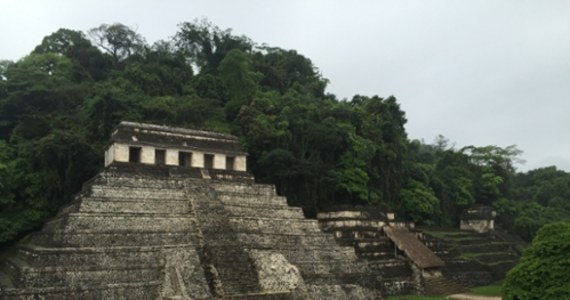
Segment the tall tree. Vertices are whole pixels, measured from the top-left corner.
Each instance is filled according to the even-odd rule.
[[[186,22],[179,25],[179,31],[174,38],[177,46],[183,51],[199,70],[199,74],[217,74],[218,69],[221,62],[229,51],[233,49],[238,49],[244,52],[250,52],[254,44],[245,36],[237,36],[233,35],[231,29],[223,30],[204,19],[191,22]]]
[[[227,53],[226,57],[221,61],[219,68],[219,75],[229,95],[230,100],[226,105],[228,120],[233,120],[237,115],[241,106],[252,100],[258,89],[258,74],[252,70],[250,57],[245,53],[238,49],[233,49]]]
[[[145,39],[133,29],[121,23],[116,23],[112,24],[103,24],[98,27],[89,30],[89,34],[96,45],[106,51],[113,59],[116,65],[123,61],[134,54],[143,52],[146,44]]]

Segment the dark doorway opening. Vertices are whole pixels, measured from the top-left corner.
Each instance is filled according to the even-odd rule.
[[[214,165],[214,155],[212,154],[205,154],[204,157],[204,168],[209,169],[213,169]]]
[[[155,164],[160,166],[164,166],[166,163],[166,150],[160,149],[155,149]]]
[[[129,147],[129,162],[134,163],[140,163],[141,155],[141,147]]]
[[[234,170],[235,158],[235,157],[230,156],[226,156],[226,170]]]
[[[192,153],[190,152],[184,152],[180,151],[179,154],[179,166],[186,167],[191,167],[192,157]]]

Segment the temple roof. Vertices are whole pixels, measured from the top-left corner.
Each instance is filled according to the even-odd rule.
[[[238,137],[228,134],[181,128],[150,124],[122,121],[113,131],[111,136],[110,143],[119,142],[137,145],[146,145],[167,148],[175,148],[192,150],[215,153],[222,153],[236,155],[248,155],[240,146]]]
[[[460,217],[461,220],[491,220],[495,218],[496,214],[492,207],[487,206],[483,205],[475,205],[468,208],[463,211]]]

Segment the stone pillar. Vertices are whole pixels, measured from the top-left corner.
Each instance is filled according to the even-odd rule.
[[[246,163],[246,156],[236,156],[235,158],[234,165],[234,169],[237,171],[246,171],[247,168]]]
[[[192,159],[191,166],[193,167],[200,168],[204,168],[204,153],[202,152],[192,152]]]
[[[142,146],[141,149],[141,157],[140,162],[144,164],[155,164],[155,152],[154,154],[155,149],[154,147],[146,146]]]
[[[114,161],[121,162],[128,162],[129,160],[129,145],[115,143],[114,146],[115,151],[114,156]]]
[[[226,165],[225,167],[226,161],[226,155],[222,154],[214,154],[214,161],[213,168],[216,169],[226,169]]]
[[[179,164],[178,157],[178,150],[174,149],[166,149],[166,157],[165,161],[166,165],[171,166],[176,166]]]

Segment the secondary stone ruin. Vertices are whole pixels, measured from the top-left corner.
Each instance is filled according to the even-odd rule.
[[[485,233],[494,230],[494,223],[496,215],[496,212],[490,207],[482,205],[476,205],[466,209],[460,216],[460,229],[463,230],[474,231],[478,233]]]
[[[0,268],[0,299],[320,299],[382,299],[383,295],[425,293],[442,293],[459,290],[447,278],[464,278],[448,270],[444,263],[430,248],[438,253],[440,245],[414,229],[413,224],[395,221],[392,214],[385,215],[377,211],[343,210],[320,213],[317,220],[306,219],[300,208],[288,206],[285,198],[277,195],[274,186],[256,183],[246,167],[247,154],[241,148],[235,136],[217,133],[122,121],[113,132],[105,153],[105,169],[84,185],[82,191],[39,231],[25,238],[5,256]],[[426,247],[416,236],[420,236],[431,248]]]

